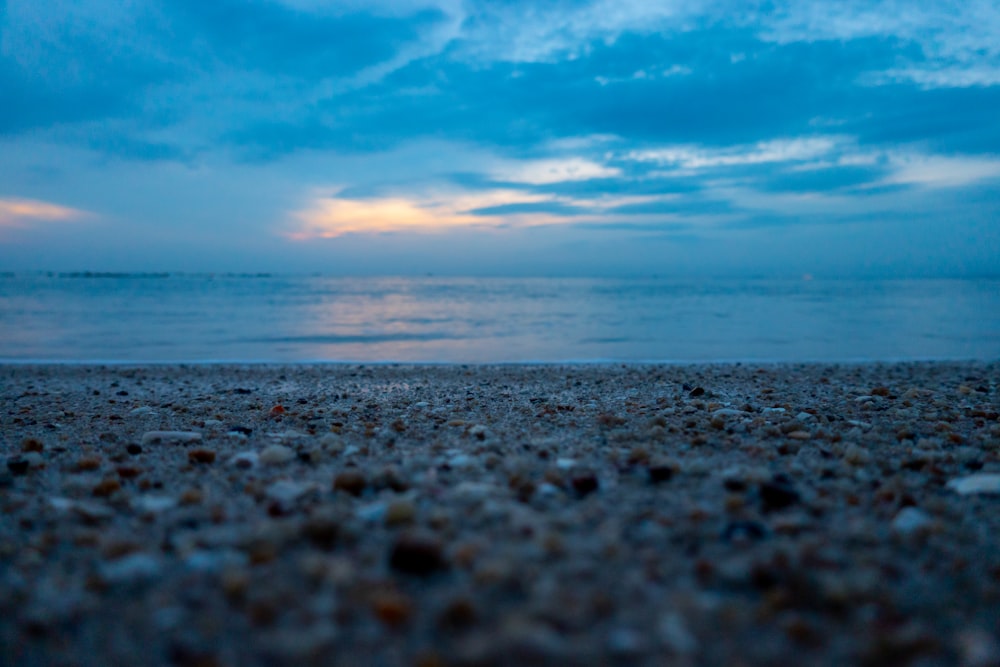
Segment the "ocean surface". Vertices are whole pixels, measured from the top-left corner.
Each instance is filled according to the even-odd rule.
[[[533,362],[663,361],[680,362],[866,361],[1000,359],[1000,280],[906,280],[896,281],[493,278],[353,278],[308,276],[156,274],[15,274],[0,274],[0,361],[117,362]]]

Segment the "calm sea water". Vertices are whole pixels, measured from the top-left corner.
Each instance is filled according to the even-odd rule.
[[[116,275],[0,274],[0,361],[204,362],[209,361],[517,362],[532,361],[815,361],[1000,359],[1000,281],[919,280],[897,281],[724,281],[641,279],[352,278],[206,275]]]

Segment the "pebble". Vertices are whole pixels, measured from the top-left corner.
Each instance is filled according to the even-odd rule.
[[[283,445],[270,445],[259,452],[259,462],[266,465],[278,465],[290,462],[296,458],[295,452],[290,448]]]
[[[130,410],[129,414],[132,416],[156,416],[156,411],[152,407],[148,406],[141,406]]]
[[[784,509],[798,503],[801,498],[792,481],[783,475],[775,475],[771,480],[763,483],[759,487],[759,494],[763,511],[767,512]]]
[[[787,434],[787,437],[798,440],[808,440],[812,438],[811,434],[809,432],[801,430],[796,430]]]
[[[980,473],[950,480],[947,484],[948,488],[952,489],[961,495],[982,494],[1000,494],[1000,474],[990,473]]]
[[[150,431],[143,434],[141,438],[141,444],[145,445],[148,444],[173,443],[182,444],[202,441],[202,434],[197,432],[185,431]]]
[[[387,506],[384,519],[387,526],[398,526],[412,523],[416,517],[416,507],[410,500],[395,500]]]
[[[209,464],[214,463],[216,456],[216,452],[206,449],[196,449],[188,451],[188,462],[196,464]]]
[[[229,459],[228,464],[235,467],[246,469],[256,467],[260,462],[260,456],[257,452],[251,451],[247,451],[245,452],[240,452]]]
[[[265,496],[270,500],[285,504],[290,504],[295,502],[315,489],[315,485],[311,483],[307,483],[284,480],[280,480],[268,486],[265,492]]]
[[[176,499],[168,496],[149,495],[137,496],[132,500],[131,504],[133,508],[144,513],[157,514],[176,507],[178,503]]]
[[[915,507],[905,507],[898,512],[892,521],[891,528],[895,534],[906,536],[917,534],[928,530],[932,525],[932,520],[930,516],[923,511]]]
[[[14,475],[23,475],[27,473],[30,467],[29,461],[23,457],[12,457],[7,459],[6,465],[9,471]]]
[[[448,564],[444,556],[442,547],[439,541],[433,537],[413,534],[407,534],[399,537],[391,548],[389,559],[389,564],[391,568],[402,573],[419,576],[427,576],[448,569]]]
[[[357,497],[361,495],[366,487],[367,483],[365,477],[359,471],[349,470],[340,473],[335,476],[333,483],[334,490],[343,491]]]
[[[597,476],[591,472],[584,472],[575,474],[571,478],[571,486],[578,496],[582,498],[598,490],[599,486],[599,482]]]
[[[129,583],[153,579],[159,576],[163,568],[161,559],[146,553],[134,553],[113,561],[102,564],[99,569],[100,576],[108,583]]]
[[[678,462],[671,460],[664,460],[658,459],[652,461],[648,467],[648,473],[649,481],[654,484],[658,484],[664,482],[669,481],[680,468]]]

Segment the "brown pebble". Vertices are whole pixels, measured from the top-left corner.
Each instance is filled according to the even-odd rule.
[[[433,537],[413,535],[404,535],[399,538],[391,549],[389,563],[391,568],[400,572],[420,576],[426,576],[448,568],[440,543]]]
[[[216,454],[214,451],[206,449],[196,449],[188,452],[188,460],[190,463],[205,464],[209,464],[214,462],[216,458]]]
[[[413,614],[413,604],[407,596],[393,591],[379,591],[373,595],[371,605],[373,613],[385,625],[393,628],[401,626],[408,622]]]
[[[116,471],[121,478],[126,479],[130,479],[139,476],[142,472],[141,468],[130,466],[117,466]]]
[[[182,493],[179,499],[180,504],[185,505],[191,505],[200,503],[204,497],[200,490],[193,488],[189,488]]]
[[[802,430],[796,430],[787,434],[788,438],[799,440],[808,440],[812,437],[810,433],[806,431]]]
[[[340,530],[340,524],[333,516],[318,514],[311,517],[305,521],[302,528],[302,532],[305,537],[317,547],[326,550],[332,549],[338,541]]]
[[[344,491],[354,496],[360,496],[366,487],[366,479],[362,474],[356,471],[345,471],[340,473],[335,477],[333,485],[334,490]]]
[[[872,389],[870,393],[874,396],[886,397],[890,396],[890,389],[884,386],[880,386]]]
[[[468,628],[477,621],[478,615],[472,601],[465,597],[461,597],[453,600],[444,608],[439,617],[438,622],[439,626],[445,630],[458,630]]]
[[[121,485],[119,481],[114,479],[105,479],[94,487],[92,492],[94,496],[101,497],[107,497],[120,490],[121,489]]]
[[[278,404],[278,405],[273,406],[270,410],[268,414],[271,418],[279,417],[284,414],[285,414],[286,410],[282,405]]]
[[[399,500],[391,502],[386,510],[385,519],[386,526],[395,526],[412,523],[416,516],[416,509],[413,503],[407,500]]]
[[[24,452],[41,452],[45,449],[43,443],[38,439],[29,437],[24,439],[21,443],[21,450]]]
[[[96,456],[92,456],[86,457],[77,460],[73,469],[77,472],[93,471],[99,469],[101,465],[101,458]]]

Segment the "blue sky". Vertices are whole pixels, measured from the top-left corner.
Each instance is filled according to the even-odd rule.
[[[0,270],[283,271],[361,274],[656,275],[979,276],[1000,274],[1000,10],[996,2],[661,2],[624,0],[587,2],[228,0],[8,0],[0,3]]]

